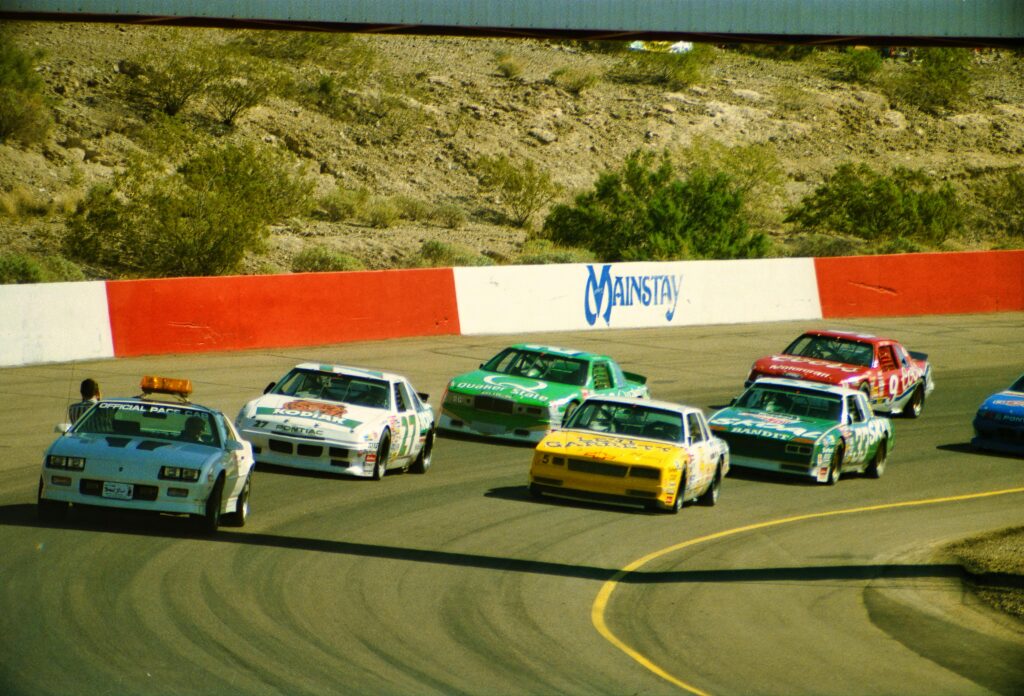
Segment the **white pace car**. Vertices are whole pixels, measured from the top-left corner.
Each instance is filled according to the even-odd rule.
[[[189,402],[191,381],[148,376],[142,379],[142,396],[99,400],[71,426],[64,424],[57,427],[62,433],[45,452],[38,492],[38,514],[43,521],[62,520],[72,504],[189,515],[197,519],[203,532],[214,533],[221,523],[241,527],[247,519],[254,461],[250,443],[243,441],[230,421],[219,411]]]
[[[235,420],[242,437],[252,443],[256,460],[261,463],[381,479],[389,469],[411,470],[415,473],[425,473],[430,467],[435,425],[433,410],[425,402],[428,396],[416,392],[406,378],[400,375],[337,365],[303,363],[290,370],[282,379],[268,385],[263,396],[246,403]]]

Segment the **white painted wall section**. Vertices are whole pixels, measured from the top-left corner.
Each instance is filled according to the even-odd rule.
[[[813,259],[767,259],[759,260],[553,265],[548,266],[474,267],[453,269],[462,334],[503,334],[521,332],[657,327],[796,320],[822,318]]]
[[[114,357],[105,282],[84,282],[80,283],[55,283],[24,285],[0,285],[0,366],[8,366]]]

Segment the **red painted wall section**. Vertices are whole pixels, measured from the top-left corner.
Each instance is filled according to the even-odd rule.
[[[818,258],[815,262],[823,318],[830,318],[1000,312],[1024,310],[1024,251],[1005,251],[892,255],[882,256]]]
[[[452,269],[417,269],[413,270],[298,274],[292,275],[183,278],[108,282],[107,288],[114,352],[117,357],[160,354],[207,352],[272,347],[316,345],[412,336],[447,335],[460,333]]]

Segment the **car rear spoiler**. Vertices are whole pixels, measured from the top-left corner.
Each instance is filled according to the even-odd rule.
[[[626,371],[622,371],[627,380],[641,384],[646,384],[646,376],[633,373]]]
[[[913,351],[908,351],[909,355],[916,360],[926,361],[928,359],[928,355],[925,353]]]

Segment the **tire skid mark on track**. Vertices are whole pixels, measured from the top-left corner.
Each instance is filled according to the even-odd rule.
[[[866,506],[798,515],[746,525],[690,539],[650,553],[626,565],[605,582],[592,604],[591,617],[594,627],[602,637],[643,667],[672,684],[696,696],[711,696],[706,692],[673,675],[617,637],[610,629],[605,618],[605,611],[618,584],[627,576],[654,560],[689,547],[752,531],[810,520],[919,506],[960,502],[1020,493],[1024,493],[1024,486],[998,490]]]

